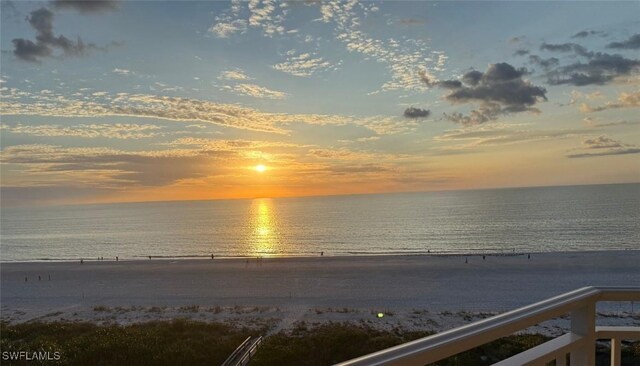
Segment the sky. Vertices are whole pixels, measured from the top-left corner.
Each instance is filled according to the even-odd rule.
[[[640,2],[585,2],[289,1],[252,0],[247,2],[179,1],[1,1],[0,115],[0,178],[2,206],[299,196],[557,185],[640,182]]]

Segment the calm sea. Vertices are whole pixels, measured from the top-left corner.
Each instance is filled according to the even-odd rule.
[[[3,261],[62,260],[97,257],[130,259],[151,256],[173,257],[286,255],[342,255],[401,253],[417,253],[534,252],[625,249],[640,249],[640,184],[602,185],[390,194],[272,199],[136,203],[64,206],[40,208],[3,208],[1,213],[0,254]]]

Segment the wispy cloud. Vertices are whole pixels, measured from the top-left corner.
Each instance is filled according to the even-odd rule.
[[[586,133],[593,132],[588,129],[569,129],[551,130],[525,129],[522,125],[512,124],[490,123],[492,124],[480,125],[469,128],[450,130],[441,135],[435,136],[432,140],[442,143],[459,143],[445,147],[445,149],[452,150],[468,150],[484,146],[495,146],[536,141],[546,141],[554,139],[561,139],[569,137],[579,136]]]
[[[71,97],[47,91],[47,93],[33,93],[11,88],[3,88],[3,97],[0,101],[0,115],[31,115],[65,117],[83,117],[126,116],[142,118],[156,118],[173,121],[209,123],[232,128],[267,132],[287,135],[290,131],[287,127],[293,124],[324,125],[348,125],[361,126],[381,135],[393,134],[411,130],[417,126],[416,121],[408,121],[398,117],[378,116],[358,117],[338,115],[272,113],[234,104],[228,104],[196,99],[140,94],[119,93],[114,95],[104,92],[94,92],[90,95],[80,95]]]
[[[583,152],[568,154],[567,157],[572,158],[580,158],[595,157],[615,155],[621,155],[636,154],[640,153],[640,147],[630,144],[625,144],[618,140],[615,140],[607,136],[601,135],[601,136],[583,139],[583,147],[576,150],[582,150]]]
[[[225,80],[251,80],[251,78],[242,70],[238,68],[231,70],[226,70],[222,71],[218,77],[218,79]]]
[[[230,90],[236,94],[240,95],[249,96],[257,98],[270,99],[284,99],[288,96],[286,93],[279,91],[272,90],[265,87],[254,84],[245,83],[241,83],[233,86],[227,86],[224,88]]]
[[[160,186],[174,183],[183,179],[205,176],[209,174],[215,174],[212,170],[212,160],[231,158],[227,152],[210,152],[206,153],[190,150],[134,151],[124,151],[110,148],[66,147],[51,145],[18,145],[4,148],[0,156],[0,162],[24,168],[23,185],[43,185],[68,184],[109,188],[116,188],[139,185],[146,186]]]
[[[222,18],[212,26],[209,31],[215,34],[220,38],[226,38],[235,33],[244,33],[247,28],[247,21],[239,19],[233,20],[228,20]]]
[[[114,68],[112,71],[112,73],[120,75],[127,76],[135,74],[135,73],[127,69],[121,68]]]
[[[583,102],[580,106],[580,111],[584,113],[589,113],[598,112],[610,109],[631,108],[640,108],[640,91],[635,91],[637,92],[625,93],[623,92],[619,94],[617,102],[608,102],[603,105],[593,107]]]
[[[286,61],[273,65],[272,68],[279,71],[296,76],[307,77],[325,71],[338,69],[339,65],[340,64],[334,65],[320,57],[307,53],[298,54],[295,50],[291,50],[286,53]]]
[[[21,134],[45,137],[70,137],[93,138],[128,139],[138,139],[156,137],[161,134],[157,131],[163,128],[161,126],[146,124],[122,124],[118,123],[114,124],[84,124],[73,126],[69,126],[53,125],[49,124],[45,125],[28,125],[19,123],[14,125],[6,124],[0,125],[0,129],[15,134]]]

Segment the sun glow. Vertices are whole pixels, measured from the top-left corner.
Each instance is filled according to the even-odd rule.
[[[259,173],[264,173],[262,172],[266,171],[267,167],[265,165],[261,164],[260,164],[256,166],[255,167],[254,169]]]

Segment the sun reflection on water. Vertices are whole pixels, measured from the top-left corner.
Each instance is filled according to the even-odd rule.
[[[257,199],[253,201],[251,208],[250,223],[251,232],[250,239],[250,250],[253,255],[271,255],[283,252],[282,246],[280,240],[278,227],[274,211],[272,199]]]

